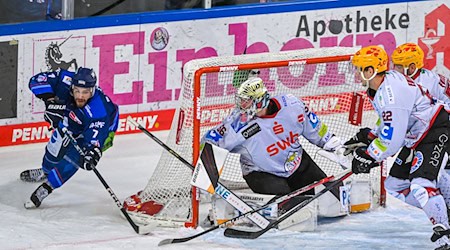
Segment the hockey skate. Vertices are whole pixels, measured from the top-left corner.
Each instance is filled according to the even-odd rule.
[[[431,240],[433,243],[434,241],[437,246],[438,247],[434,249],[436,250],[441,250],[450,249],[450,241],[448,237],[450,234],[450,230],[445,228],[445,226],[441,224],[436,224],[435,226],[434,224],[433,230],[434,232],[431,238]]]
[[[47,178],[47,176],[41,168],[38,169],[31,169],[23,171],[20,175],[20,179],[23,181],[28,182],[41,182],[46,180]]]
[[[24,203],[24,207],[28,209],[37,208],[40,206],[44,198],[45,199],[53,190],[53,188],[45,182],[39,186],[32,194],[29,200]]]

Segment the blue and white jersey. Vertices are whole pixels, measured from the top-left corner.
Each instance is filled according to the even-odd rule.
[[[424,137],[432,125],[434,119],[442,108],[447,108],[447,106],[441,102],[435,103],[431,96],[423,87],[415,83],[411,78],[406,77],[402,74],[395,71],[388,71],[371,101],[373,106],[381,120],[377,132],[378,137],[369,145],[367,151],[375,160],[380,161],[395,154],[403,146],[410,148],[414,148],[419,141]]]
[[[119,113],[118,106],[111,101],[108,96],[103,93],[100,88],[97,88],[93,97],[89,99],[86,105],[82,108],[78,108],[74,102],[67,105],[64,116],[63,122],[59,124],[59,127],[67,127],[78,140],[79,145],[86,148],[90,148],[94,146],[101,148],[104,146],[105,141],[109,134],[109,132],[114,132],[118,129]]]
[[[244,116],[236,109],[219,125],[207,132],[204,136],[203,140],[235,153],[239,153],[243,175],[247,174],[254,171],[267,172],[282,177],[288,177],[299,168],[302,158],[303,149],[299,142],[299,137],[303,136],[312,143],[318,146],[322,147],[332,136],[326,125],[321,122],[314,112],[309,111],[302,101],[290,94],[273,97],[271,100],[271,105],[277,105],[278,111],[273,114],[255,118],[249,121],[244,121]]]
[[[64,70],[58,70],[60,71],[48,72],[43,72],[36,75],[31,78],[29,82],[29,87],[33,94],[37,97],[45,101],[49,98],[56,97],[66,103],[70,102],[72,97],[70,92],[72,80],[72,76],[76,73]]]
[[[102,91],[100,88],[96,87],[94,94],[83,108],[78,108],[71,93],[72,76],[74,76],[74,72],[63,70],[52,72],[45,72],[37,74],[30,79],[29,87],[35,96],[45,101],[49,98],[56,97],[66,104],[66,108],[63,121],[58,125],[60,128],[65,127],[77,137],[79,145],[86,148],[90,148],[94,146],[103,147],[105,141],[108,136],[109,132],[115,132],[118,126],[119,114],[118,106],[111,101]]]

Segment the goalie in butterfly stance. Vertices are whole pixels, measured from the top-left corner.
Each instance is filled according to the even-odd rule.
[[[355,174],[366,173],[379,162],[396,153],[403,146],[414,150],[414,158],[412,165],[400,164],[391,171],[385,185],[388,192],[397,198],[422,209],[433,224],[436,231],[449,229],[447,209],[444,199],[437,186],[437,179],[440,168],[445,165],[448,159],[450,128],[448,106],[440,102],[435,102],[428,92],[410,78],[396,71],[388,71],[388,58],[386,52],[380,46],[369,46],[361,49],[354,55],[352,62],[358,69],[364,84],[368,85],[367,94],[380,118],[380,124],[377,130],[363,129],[344,145],[353,150],[353,156],[352,169]],[[450,241],[447,235],[438,234],[434,233],[431,241],[437,241],[438,249],[450,249]],[[407,178],[400,178],[399,173],[408,174]]]
[[[96,85],[97,77],[92,69],[80,67],[75,74],[63,70],[56,72],[41,73],[31,78],[30,87],[34,95],[46,102],[45,120],[49,122],[53,129],[52,136],[46,147],[41,169],[27,170],[21,173],[21,180],[29,182],[43,182],[32,194],[30,198],[25,204],[25,208],[35,208],[40,206],[43,200],[55,189],[60,187],[76,173],[78,169],[93,170],[101,158],[103,151],[112,146],[112,141],[118,125],[118,106],[111,101]],[[79,146],[84,150],[85,156],[81,156],[72,144],[67,136],[62,131],[65,127],[77,140]]]
[[[291,94],[279,95],[271,98],[261,78],[257,77],[251,77],[241,84],[236,93],[236,108],[221,124],[210,130],[203,136],[203,142],[207,142],[234,153],[240,154],[240,161],[243,177],[252,191],[257,194],[284,195],[319,180],[323,179],[326,175],[303,148],[299,141],[301,135],[310,142],[328,151],[334,151],[342,146],[341,139],[331,133],[325,124],[299,99]],[[314,194],[314,190],[310,190],[304,194]]]

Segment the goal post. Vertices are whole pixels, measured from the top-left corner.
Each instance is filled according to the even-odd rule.
[[[251,54],[208,58],[189,61],[183,68],[183,79],[178,106],[166,144],[194,166],[200,154],[200,141],[205,132],[221,122],[235,107],[235,93],[237,88],[254,71],[259,71],[258,76],[262,78],[271,96],[286,93],[290,93],[302,99],[310,110],[314,111],[333,133],[345,140],[350,138],[362,127],[373,127],[377,120],[377,116],[368,100],[364,96],[365,89],[355,77],[356,73],[350,59],[358,49],[349,47],[331,47],[333,48],[307,49],[270,53]],[[168,152],[163,152],[154,172],[147,185],[138,195],[142,202],[152,201],[163,205],[163,209],[157,214],[150,216],[143,211],[130,213],[146,223],[156,222],[160,225],[196,227],[199,219],[199,192],[190,185],[192,171]],[[230,189],[246,188],[239,162],[239,155],[230,153],[226,160],[224,169],[220,182]],[[385,199],[383,179],[386,175],[385,163],[382,167],[372,170],[371,174],[361,174],[354,178],[370,178],[373,192],[373,204],[384,205]],[[314,153],[319,149],[301,137],[302,146],[328,175],[339,173],[342,169],[336,164]],[[262,145],[263,149],[269,145]]]

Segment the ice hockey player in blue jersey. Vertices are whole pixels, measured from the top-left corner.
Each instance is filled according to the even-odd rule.
[[[53,133],[46,147],[41,170],[43,174],[32,175],[30,170],[24,171],[21,175],[22,180],[31,182],[44,181],[32,194],[29,200],[24,203],[26,208],[35,208],[40,206],[43,199],[66,182],[81,168],[85,170],[93,170],[98,163],[104,151],[112,146],[112,140],[117,129],[119,113],[117,105],[96,86],[97,79],[93,69],[80,67],[75,74],[62,70],[57,72],[41,73],[31,78],[29,86],[35,96],[43,100],[46,104],[45,119],[53,128]],[[70,142],[68,137],[62,131],[65,127],[77,140],[78,144],[84,151],[85,156],[81,156]]]
[[[243,177],[252,191],[260,194],[283,195],[327,176],[305,151],[299,141],[300,136],[304,137],[310,142],[326,150],[333,151],[341,146],[341,140],[330,132],[325,124],[298,98],[290,94],[275,96],[271,98],[261,78],[257,77],[251,77],[241,84],[237,91],[236,98],[236,109],[220,124],[207,132],[204,136],[203,141],[213,144],[234,153],[239,153]]]

